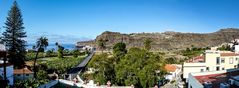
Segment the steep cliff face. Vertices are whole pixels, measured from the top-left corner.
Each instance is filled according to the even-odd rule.
[[[137,33],[127,34],[123,34],[116,32],[111,32],[107,31],[102,33],[101,35],[97,36],[95,40],[89,41],[78,42],[78,45],[91,45],[97,47],[97,45],[96,41],[99,41],[97,40],[102,39],[107,40],[106,44],[107,48],[107,49],[111,49],[114,44],[122,41],[126,43],[127,44],[127,48],[134,47],[143,47],[143,43],[145,38],[149,38],[153,41],[152,44],[152,50],[179,50],[187,48],[192,46],[192,45],[196,47],[207,47],[216,46],[221,44],[225,42],[228,42],[234,39],[235,38],[239,38],[239,29],[231,28],[227,28],[229,29],[222,29],[216,32],[210,33],[187,33],[173,32],[153,33]]]

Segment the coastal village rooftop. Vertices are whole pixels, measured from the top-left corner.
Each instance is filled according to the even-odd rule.
[[[200,83],[205,85],[205,83],[211,83],[213,88],[218,88],[220,87],[220,83],[228,84],[230,78],[235,78],[235,76],[238,81],[237,77],[238,79],[239,75],[239,71],[233,71],[235,72],[230,72],[218,74],[212,74],[200,76],[194,76]],[[236,86],[232,86],[229,88],[236,88]]]
[[[206,50],[205,53],[199,56],[194,57],[186,62],[187,63],[204,63],[205,61],[205,54],[210,53],[216,53],[220,54],[221,57],[235,56],[239,56],[239,53],[238,52],[224,51],[216,51]]]
[[[165,70],[171,72],[175,72],[178,67],[175,65],[170,64],[166,64],[165,66]]]
[[[204,72],[194,73],[190,73],[189,78],[190,76],[189,81],[189,85],[194,86],[193,88],[195,88],[196,85],[198,85],[197,88],[238,88],[239,86],[239,69],[231,69],[227,70],[214,72]]]
[[[33,72],[27,68],[23,68],[19,69],[14,69],[14,74],[32,74]]]

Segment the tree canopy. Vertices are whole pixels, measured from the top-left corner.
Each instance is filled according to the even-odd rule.
[[[5,32],[1,33],[3,34],[3,42],[6,43],[6,46],[9,53],[8,54],[9,61],[14,64],[15,67],[22,67],[25,63],[24,61],[26,53],[26,47],[25,49],[26,43],[26,42],[23,38],[27,37],[26,34],[26,32],[24,31],[22,15],[20,10],[16,1],[14,1],[13,5],[10,10],[7,17],[4,28],[6,29]]]
[[[114,64],[112,63],[117,62],[115,58],[119,58],[116,56],[112,57],[108,54],[104,53],[103,54],[95,55],[92,59],[89,64],[89,68],[95,68],[94,79],[102,84],[106,83],[107,81],[111,81],[111,83],[121,86],[128,86],[133,85],[138,88],[139,87],[147,88],[150,87],[154,86],[161,77],[166,73],[164,70],[164,65],[162,57],[157,54],[152,53],[147,51],[148,50],[137,48],[130,48],[128,52],[126,52],[124,56],[120,57],[118,63]],[[124,48],[124,44],[123,43],[119,43],[114,46],[120,46]],[[117,48],[114,49],[118,52]],[[161,73],[157,73],[158,70]]]
[[[113,53],[116,59],[116,62],[118,62],[120,58],[121,58],[127,53],[126,44],[122,42],[118,42],[120,43],[116,43],[113,47]]]

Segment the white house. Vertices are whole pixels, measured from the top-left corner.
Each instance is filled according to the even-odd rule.
[[[179,74],[181,70],[181,65],[171,64],[166,64],[165,66],[165,70],[169,73],[164,77],[167,79],[171,81],[172,80],[177,77],[178,73]]]
[[[186,62],[184,62],[183,67],[183,78],[185,78],[187,82],[188,81],[187,78],[189,77],[189,73],[201,72],[220,71],[229,69],[238,68],[239,60],[239,53],[235,52],[227,51],[220,51],[206,50],[204,54],[204,55],[192,58],[192,59]]]
[[[85,46],[81,49],[86,50],[92,50],[94,48],[90,46]]]
[[[18,69],[14,69],[14,80],[24,80],[33,78],[33,73],[35,72],[33,72],[27,68],[26,67],[24,68]]]

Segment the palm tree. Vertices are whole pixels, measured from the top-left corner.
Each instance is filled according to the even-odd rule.
[[[38,57],[39,51],[41,48],[46,48],[48,45],[48,39],[47,38],[42,36],[42,38],[41,36],[38,40],[37,38],[36,47],[37,51],[34,61],[34,70],[33,68],[34,72],[34,78],[36,78],[36,61]]]

